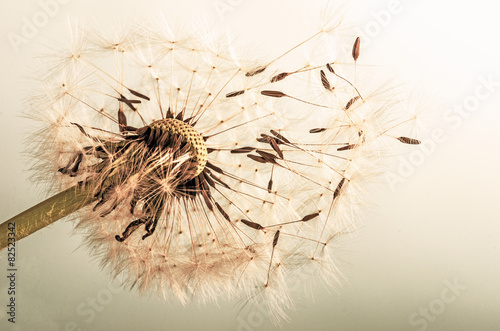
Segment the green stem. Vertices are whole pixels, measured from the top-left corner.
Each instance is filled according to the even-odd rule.
[[[25,211],[0,224],[0,250],[6,248],[9,242],[16,242],[25,237],[45,227],[70,214],[76,211],[94,201],[96,199],[89,192],[89,185],[82,184],[78,184],[55,195],[45,200]],[[14,231],[14,235],[8,235]]]

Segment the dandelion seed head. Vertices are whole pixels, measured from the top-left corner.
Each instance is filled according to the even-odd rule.
[[[61,190],[79,184],[86,186],[90,205],[80,211],[76,228],[85,236],[85,244],[106,270],[128,287],[169,299],[173,297],[185,304],[193,299],[203,302],[214,302],[221,298],[234,298],[267,303],[276,322],[285,319],[287,310],[293,307],[290,285],[305,270],[321,276],[329,284],[338,284],[342,279],[333,243],[355,225],[365,201],[365,184],[377,177],[386,146],[405,129],[393,111],[397,103],[386,90],[357,73],[364,68],[344,54],[339,20],[319,20],[321,27],[310,37],[276,56],[256,58],[254,52],[238,52],[230,37],[220,38],[206,27],[194,33],[165,22],[158,28],[139,26],[110,36],[87,29],[75,34],[74,46],[56,56],[42,80],[42,91],[33,101],[33,117],[42,122],[34,142],[38,166],[44,169],[39,176]]]

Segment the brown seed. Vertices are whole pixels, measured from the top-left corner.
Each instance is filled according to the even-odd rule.
[[[330,72],[335,74],[335,72],[333,68],[330,64],[331,63],[327,63],[326,66],[326,67]]]
[[[226,220],[230,222],[231,221],[228,214],[227,214],[219,204],[218,202],[215,202],[215,204],[218,210],[223,216]]]
[[[271,147],[274,149],[281,159],[283,159],[284,156],[283,153],[279,147],[275,139],[271,140]]]
[[[132,100],[128,100],[124,95],[120,94],[120,98],[118,98],[118,101],[124,102],[128,106],[134,111],[138,111],[137,110],[133,104],[135,102],[130,102],[135,100]],[[135,101],[139,101],[140,104],[140,101],[138,100]]]
[[[241,91],[236,91],[226,94],[226,98],[236,97],[237,96],[241,95],[245,93],[245,90],[239,90]]]
[[[279,238],[280,232],[280,231],[278,230],[275,234],[274,238],[273,239],[273,249],[277,244]]]
[[[396,138],[403,143],[408,144],[417,145],[421,143],[422,142],[418,140],[413,138],[403,137]]]
[[[314,128],[316,129],[312,129],[308,132],[313,133],[318,133],[323,132],[327,130],[326,128]]]
[[[331,86],[328,80],[324,71],[322,70],[320,70],[321,81],[324,88],[328,90],[331,90]]]
[[[235,154],[246,153],[252,152],[252,151],[256,149],[252,147],[241,147],[243,148],[239,148],[231,150],[231,153]]]
[[[224,187],[228,189],[231,189],[228,184],[227,184],[220,179],[215,176],[211,176],[212,179],[217,182]],[[208,176],[207,177],[208,179]]]
[[[271,133],[279,139],[285,143],[289,143],[291,142],[287,139],[285,137],[274,130],[270,130]],[[277,141],[278,144],[281,142]]]
[[[118,122],[120,127],[120,131],[123,131],[124,129],[127,125],[127,119],[122,109],[119,109],[118,112]]]
[[[334,199],[339,195],[342,188],[345,182],[345,178],[342,178],[342,179],[337,186],[337,187],[334,192]]]
[[[215,187],[215,183],[212,178],[209,177],[211,176],[205,176],[203,172],[198,176],[200,176],[200,180],[204,180],[203,179],[207,182],[209,186],[214,187]]]
[[[263,158],[268,162],[272,163],[276,163],[276,156],[267,152],[259,150],[256,151],[256,152],[261,155],[262,159]]]
[[[291,74],[291,73],[284,72],[282,73],[281,73],[272,77],[271,79],[271,83],[274,83],[282,80]]]
[[[118,101],[123,102],[129,104],[127,103],[134,104],[138,104],[142,102],[139,100],[132,100],[124,98],[118,98]]]
[[[361,98],[358,96],[356,96],[349,100],[345,107],[345,110],[347,110],[359,99]]]
[[[278,91],[268,90],[263,90],[265,91],[261,91],[261,94],[266,96],[279,98],[287,96],[287,95],[282,92]]]
[[[143,94],[131,89],[128,89],[130,93],[138,97],[149,101],[150,99],[149,97]]]
[[[315,213],[307,215],[300,220],[300,221],[305,222],[306,222],[317,217],[318,215],[319,217],[319,213]]]
[[[262,157],[261,157],[254,155],[249,154],[246,156],[253,160],[260,163],[267,163],[267,160]]]
[[[88,137],[90,137],[83,128],[82,126],[77,123],[71,122],[71,124],[77,126],[78,129],[80,130],[82,134]]]
[[[202,190],[201,189],[202,196],[205,202],[205,203],[209,209],[209,210],[213,212],[213,206],[210,200],[208,191]]]
[[[267,66],[260,66],[262,67],[258,67],[246,73],[245,76],[248,77],[254,76],[261,73],[266,70]]]
[[[355,62],[359,58],[360,46],[360,37],[357,37],[354,43],[352,51],[352,56]]]
[[[359,145],[355,144],[350,144],[352,145],[348,145],[343,147],[338,148],[337,151],[343,151],[353,149],[357,147]]]
[[[267,186],[268,191],[271,191],[272,189],[273,182],[271,178],[268,183],[268,188]]]
[[[241,222],[246,225],[254,229],[259,230],[263,229],[263,228],[260,224],[256,223],[243,219],[241,219]]]
[[[273,137],[270,136],[266,134],[261,134],[261,138],[257,138],[257,141],[271,144],[271,140],[272,142],[274,139],[277,144],[281,144],[281,141],[277,140]]]
[[[207,167],[221,174],[224,174],[224,171],[220,168],[214,165],[209,162],[207,162],[206,164],[206,168]]]

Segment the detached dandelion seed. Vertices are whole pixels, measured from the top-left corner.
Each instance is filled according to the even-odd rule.
[[[60,193],[12,219],[27,235],[69,214],[77,215],[77,229],[84,234],[86,244],[112,275],[122,280],[125,285],[168,298],[174,296],[184,303],[194,298],[203,302],[235,297],[268,302],[273,317],[278,321],[286,318],[286,309],[293,305],[286,284],[296,269],[305,267],[322,275],[327,282],[334,283],[340,280],[332,244],[339,236],[354,231],[364,180],[376,173],[386,137],[411,145],[420,142],[402,131],[411,119],[389,120],[393,103],[377,99],[383,92],[358,86],[360,39],[355,39],[351,54],[332,53],[331,46],[339,42],[332,33],[339,27],[334,24],[321,30],[275,58],[250,66],[234,56],[230,46],[208,36],[201,39],[137,26],[114,39],[82,30],[73,47],[60,57],[42,83],[42,91],[33,101],[33,115],[45,124],[37,135],[35,150],[37,168],[44,168],[39,177],[56,185]],[[328,46],[324,58],[305,66],[285,67],[280,62],[300,48],[317,47],[316,42]],[[2,236],[1,247],[7,246]]]

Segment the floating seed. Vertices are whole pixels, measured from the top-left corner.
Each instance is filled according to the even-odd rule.
[[[259,150],[256,151],[256,152],[261,155],[262,159],[263,158],[268,162],[272,163],[276,163],[276,156],[267,152]]]
[[[243,219],[241,219],[241,222],[246,225],[254,229],[259,230],[264,229],[260,224],[256,223]]]
[[[280,231],[278,230],[275,234],[274,238],[273,239],[273,249],[277,244],[279,238],[280,232]]]
[[[118,101],[126,103],[134,104],[138,104],[142,102],[139,100],[132,100],[128,99],[121,97],[123,98],[118,98]]]
[[[327,63],[326,66],[326,67],[330,72],[335,74],[333,67],[329,64],[331,63]]]
[[[130,93],[138,97],[149,101],[150,99],[149,97],[143,94],[131,89],[128,89]]]
[[[283,153],[279,147],[275,139],[274,139],[272,140],[271,141],[271,147],[274,149],[281,159],[283,159]]]
[[[326,128],[314,128],[316,129],[312,129],[308,132],[313,133],[318,133],[323,132],[327,130]]]
[[[261,66],[246,73],[245,76],[248,77],[254,76],[261,73],[266,70],[267,66]]]
[[[356,96],[349,100],[345,107],[345,110],[347,110],[359,99],[361,98],[358,96]]]
[[[271,133],[279,139],[285,143],[289,143],[291,142],[287,139],[285,137],[274,130],[270,130]],[[281,142],[277,141],[278,144]]]
[[[231,153],[235,154],[246,153],[252,152],[252,151],[256,149],[252,147],[241,147],[243,148],[239,148],[231,150]]]
[[[337,187],[334,192],[334,199],[339,195],[342,188],[345,182],[345,178],[342,178],[342,179],[337,186]]]
[[[319,217],[319,213],[315,213],[307,215],[300,220],[300,221],[305,222],[306,222],[317,217],[318,215]]]
[[[219,204],[218,202],[215,202],[215,204],[218,210],[223,216],[226,220],[230,222],[231,221],[229,217],[229,216]]]
[[[403,143],[408,144],[417,145],[421,143],[421,141],[413,138],[403,137],[396,138]]]
[[[287,95],[282,92],[278,91],[268,90],[263,90],[265,91],[261,91],[261,94],[266,96],[279,98],[287,96]]]
[[[241,91],[237,91],[226,94],[226,98],[236,97],[237,96],[241,95],[245,93],[245,90],[239,90]]]
[[[321,81],[324,88],[328,90],[331,90],[331,86],[328,80],[324,71],[322,70],[320,70]]]
[[[282,80],[291,74],[291,73],[284,72],[282,73],[281,73],[272,77],[271,79],[271,83],[274,83]]]
[[[359,145],[355,144],[350,144],[352,145],[348,145],[343,147],[338,148],[337,151],[343,151],[353,149],[357,147]]]
[[[352,56],[355,62],[359,58],[360,46],[360,37],[357,37],[354,43],[352,51]]]
[[[254,155],[253,155],[250,154],[246,156],[253,160],[260,163],[267,163],[267,160],[262,157],[261,157]]]

